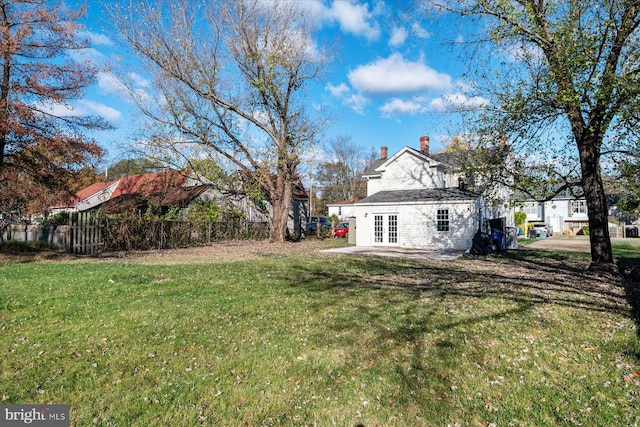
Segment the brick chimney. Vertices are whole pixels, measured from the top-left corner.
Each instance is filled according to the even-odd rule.
[[[386,146],[382,146],[381,149],[381,154],[380,159],[387,159],[388,153],[388,147]]]
[[[429,136],[421,136],[420,139],[420,152],[425,155],[429,155],[429,143],[430,139]]]

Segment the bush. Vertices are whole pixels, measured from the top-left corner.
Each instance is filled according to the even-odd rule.
[[[68,224],[69,220],[69,213],[65,212],[61,212],[54,215],[49,216],[43,220],[42,225],[47,226],[65,225]]]
[[[586,236],[588,236],[590,234],[589,229],[589,227],[587,226],[583,226],[582,229],[582,234]]]
[[[514,213],[514,221],[515,225],[520,227],[523,228],[527,218],[527,214],[526,213],[521,211],[518,211]]]
[[[50,245],[46,242],[38,241],[34,241],[22,242],[14,240],[10,240],[5,242],[0,243],[0,251],[4,252],[19,253],[40,252],[52,249]]]

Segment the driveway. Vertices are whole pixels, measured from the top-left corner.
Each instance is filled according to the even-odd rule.
[[[429,250],[413,249],[394,247],[362,247],[350,246],[348,247],[323,250],[324,253],[333,253],[395,257],[436,260],[454,260],[460,258],[465,251],[438,250]],[[520,249],[529,249],[547,251],[581,252],[590,253],[590,242],[588,237],[552,237],[554,238],[540,239],[534,242],[519,246]],[[631,239],[612,239],[612,241],[628,241]],[[630,241],[638,241],[633,239]]]
[[[590,252],[590,242],[588,237],[551,237],[553,238],[539,239],[537,241],[520,246],[521,248],[548,251],[582,252]]]
[[[590,252],[590,244],[589,237],[577,236],[579,237],[555,237],[544,239],[540,239],[532,243],[520,246],[523,248],[528,249],[555,251],[578,252]],[[634,239],[613,238],[611,242],[635,242],[640,240]]]

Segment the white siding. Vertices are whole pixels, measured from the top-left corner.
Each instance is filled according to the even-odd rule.
[[[374,184],[375,188],[367,190],[369,195],[381,190],[404,190],[434,188],[443,188],[447,186],[447,176],[441,169],[436,167],[427,161],[410,152],[406,152],[386,166],[379,184],[372,180],[368,184]]]
[[[398,218],[398,242],[395,246],[407,248],[470,250],[472,238],[477,230],[478,219],[475,202],[444,202],[423,204],[371,205],[364,206],[356,205],[357,226],[356,239],[356,246],[374,246],[379,245],[374,242],[373,217],[377,214],[396,214]],[[437,209],[449,209],[450,231],[437,231],[436,219]]]
[[[118,180],[96,193],[81,201],[76,204],[73,210],[75,212],[85,211],[103,203],[110,199],[117,186],[120,181]]]
[[[328,205],[328,211],[327,215],[330,217],[335,214],[342,222],[342,220],[346,221],[350,217],[355,216],[355,206],[352,204],[339,204],[335,205]]]
[[[378,192],[382,190],[382,180],[379,178],[370,178],[367,182],[367,197]]]

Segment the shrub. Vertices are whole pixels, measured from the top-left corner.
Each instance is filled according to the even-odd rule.
[[[65,225],[68,224],[69,220],[69,213],[67,212],[61,212],[54,215],[49,216],[43,220],[42,225],[47,226]]]
[[[4,252],[19,253],[35,252],[39,252],[51,249],[51,246],[46,242],[38,241],[34,241],[22,242],[14,240],[10,240],[5,242],[0,243],[0,251]]]
[[[518,211],[514,213],[514,221],[515,225],[519,227],[524,225],[526,221],[527,216],[526,212]],[[522,228],[524,228],[525,227],[520,227]]]
[[[582,234],[584,235],[588,235],[590,234],[589,229],[589,227],[587,226],[583,226],[581,230],[582,230]]]

